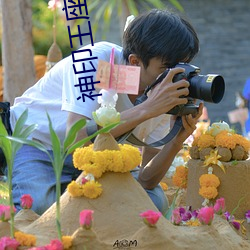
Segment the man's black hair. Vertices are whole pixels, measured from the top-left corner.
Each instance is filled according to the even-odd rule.
[[[128,62],[128,58],[130,54],[136,54],[142,61],[145,68],[149,65],[149,60],[155,57],[161,58],[166,67],[172,67],[181,62],[190,62],[199,51],[199,40],[195,31],[191,24],[186,20],[180,16],[174,13],[172,13],[166,10],[160,10],[154,9],[137,17],[129,24],[123,35],[123,55],[127,64]]]

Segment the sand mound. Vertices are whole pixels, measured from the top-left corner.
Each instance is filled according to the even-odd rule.
[[[83,249],[83,245],[92,250],[125,249],[147,250],[152,249],[162,250],[169,249],[181,250],[186,249],[198,250],[215,249],[225,250],[232,249],[250,249],[250,243],[235,232],[235,231],[225,220],[218,216],[216,216],[211,226],[188,227],[182,226],[174,226],[162,216],[158,222],[156,228],[151,228],[145,225],[139,215],[140,213],[150,209],[157,210],[156,208],[146,193],[129,172],[124,174],[118,173],[105,173],[99,180],[103,187],[103,193],[98,199],[78,198],[73,198],[66,192],[61,198],[61,222],[63,235],[74,235],[73,245],[72,249]],[[56,213],[55,204],[41,216],[28,225],[23,222],[19,224],[17,219],[16,224],[17,229],[37,236],[37,245],[44,245],[49,243],[51,239],[57,238],[55,217]],[[79,229],[79,213],[84,209],[90,209],[94,210],[94,220],[92,230],[85,230]]]
[[[226,210],[230,212],[230,213],[236,208],[238,203],[241,198],[245,198],[241,202],[239,207],[234,214],[237,219],[244,219],[246,211],[250,210],[250,194],[249,190],[250,184],[250,160],[245,161],[229,162],[222,162],[225,169],[225,174],[219,166],[215,165],[211,165],[213,168],[213,173],[219,178],[220,182],[218,189],[218,197],[224,197],[226,202]],[[199,180],[200,176],[208,172],[208,167],[204,167],[204,162],[200,160],[195,160],[191,159],[188,163],[188,176],[188,180],[187,191],[187,196],[186,203],[194,209],[200,208],[204,198],[199,195],[199,187],[200,189]]]

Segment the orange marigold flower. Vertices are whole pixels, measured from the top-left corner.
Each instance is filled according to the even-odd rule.
[[[176,166],[176,171],[172,178],[173,184],[178,187],[182,188],[186,188],[187,186],[188,170],[189,169],[184,166],[178,166],[177,168]]]
[[[194,139],[192,143],[192,146],[198,146],[199,137],[194,137]]]
[[[220,133],[216,135],[215,140],[216,147],[224,147],[230,149],[234,149],[237,143],[237,138],[236,140],[235,134],[233,134],[227,131],[224,131],[220,132]]]
[[[234,135],[234,136],[237,144],[242,146],[244,149],[244,150],[248,152],[250,149],[250,141],[245,137],[241,135],[237,134]]]
[[[216,175],[212,174],[204,174],[200,176],[199,181],[201,187],[213,187],[217,188],[220,184],[220,180],[219,179]]]
[[[168,185],[164,182],[160,182],[160,184],[161,188],[165,191],[168,190]]]
[[[20,231],[16,231],[14,235],[16,240],[20,243],[21,246],[25,246],[29,247],[37,245],[36,244],[36,237],[33,235],[24,233]]]
[[[62,241],[63,247],[64,249],[68,249],[72,246],[72,242],[73,240],[71,236],[62,236]]]
[[[217,188],[212,186],[208,187],[202,186],[199,190],[199,194],[204,198],[210,199],[214,199],[218,194]]]
[[[202,134],[199,138],[198,143],[198,147],[201,148],[215,147],[215,139],[212,135],[206,134]]]

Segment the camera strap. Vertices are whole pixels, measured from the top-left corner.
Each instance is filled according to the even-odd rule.
[[[182,122],[181,117],[177,117],[177,118],[172,129],[170,131],[165,137],[158,141],[148,144],[142,141],[135,136],[132,132],[132,130],[117,138],[117,142],[120,143],[124,142],[125,140],[130,143],[137,146],[157,147],[167,144],[170,141],[175,137],[181,128],[182,126]]]

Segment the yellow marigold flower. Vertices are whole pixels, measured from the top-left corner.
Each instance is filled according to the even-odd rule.
[[[72,246],[72,242],[73,240],[71,236],[62,236],[62,241],[63,247],[64,249],[68,249]]]
[[[224,131],[220,132],[220,133],[216,135],[215,140],[216,147],[224,147],[230,149],[234,149],[237,143],[236,138],[232,133],[225,131]]]
[[[74,151],[73,156],[73,163],[76,169],[82,170],[82,166],[89,163],[93,162],[93,156],[94,152],[93,149],[93,145],[89,145],[91,146],[78,148]]]
[[[123,172],[127,172],[133,169],[137,166],[140,165],[141,161],[141,155],[139,149],[128,144],[123,144],[125,145],[120,145],[119,144],[122,155],[122,157],[124,165],[122,170],[120,171]]]
[[[122,170],[124,166],[123,160],[122,158],[122,154],[121,150],[111,150],[113,151],[107,150],[106,153],[106,159],[105,159],[107,163],[107,167],[106,171],[120,172],[120,170]]]
[[[199,181],[201,187],[213,187],[217,188],[220,184],[220,180],[219,179],[216,175],[212,174],[204,174],[200,176]]]
[[[202,186],[199,190],[199,194],[204,198],[210,199],[214,199],[218,194],[217,188],[212,186],[208,187]]]
[[[75,167],[88,173],[93,174],[96,178],[100,178],[102,174],[106,171],[123,172],[127,172],[133,169],[141,163],[141,155],[139,149],[131,145],[126,144],[124,145],[119,144],[120,150],[111,150],[97,151],[93,151],[93,145],[86,147],[76,149],[73,155],[73,162]]]
[[[178,187],[182,188],[186,188],[187,186],[188,170],[189,169],[183,166],[178,166],[177,168],[176,166],[176,171],[172,178],[173,184]]]
[[[168,185],[164,182],[160,182],[160,185],[163,190],[166,191],[168,190]]]
[[[21,246],[25,246],[29,247],[37,245],[36,244],[36,238],[35,236],[30,234],[26,234],[20,231],[16,231],[14,235],[15,239],[19,242]]]
[[[98,165],[94,163],[92,164],[87,164],[83,165],[82,169],[84,170],[86,174],[91,174],[96,178],[100,178],[105,170],[102,165]]]
[[[197,144],[199,148],[204,148],[213,147],[211,148],[215,147],[215,139],[212,135],[206,134],[202,134],[199,138],[198,142]]]
[[[76,181],[72,181],[72,182],[68,184],[67,189],[67,190],[70,194],[72,197],[76,197],[83,196],[83,190],[82,185],[78,184]]]
[[[95,181],[89,181],[85,183],[82,187],[84,196],[92,199],[96,198],[101,195],[102,191],[101,184]]]

